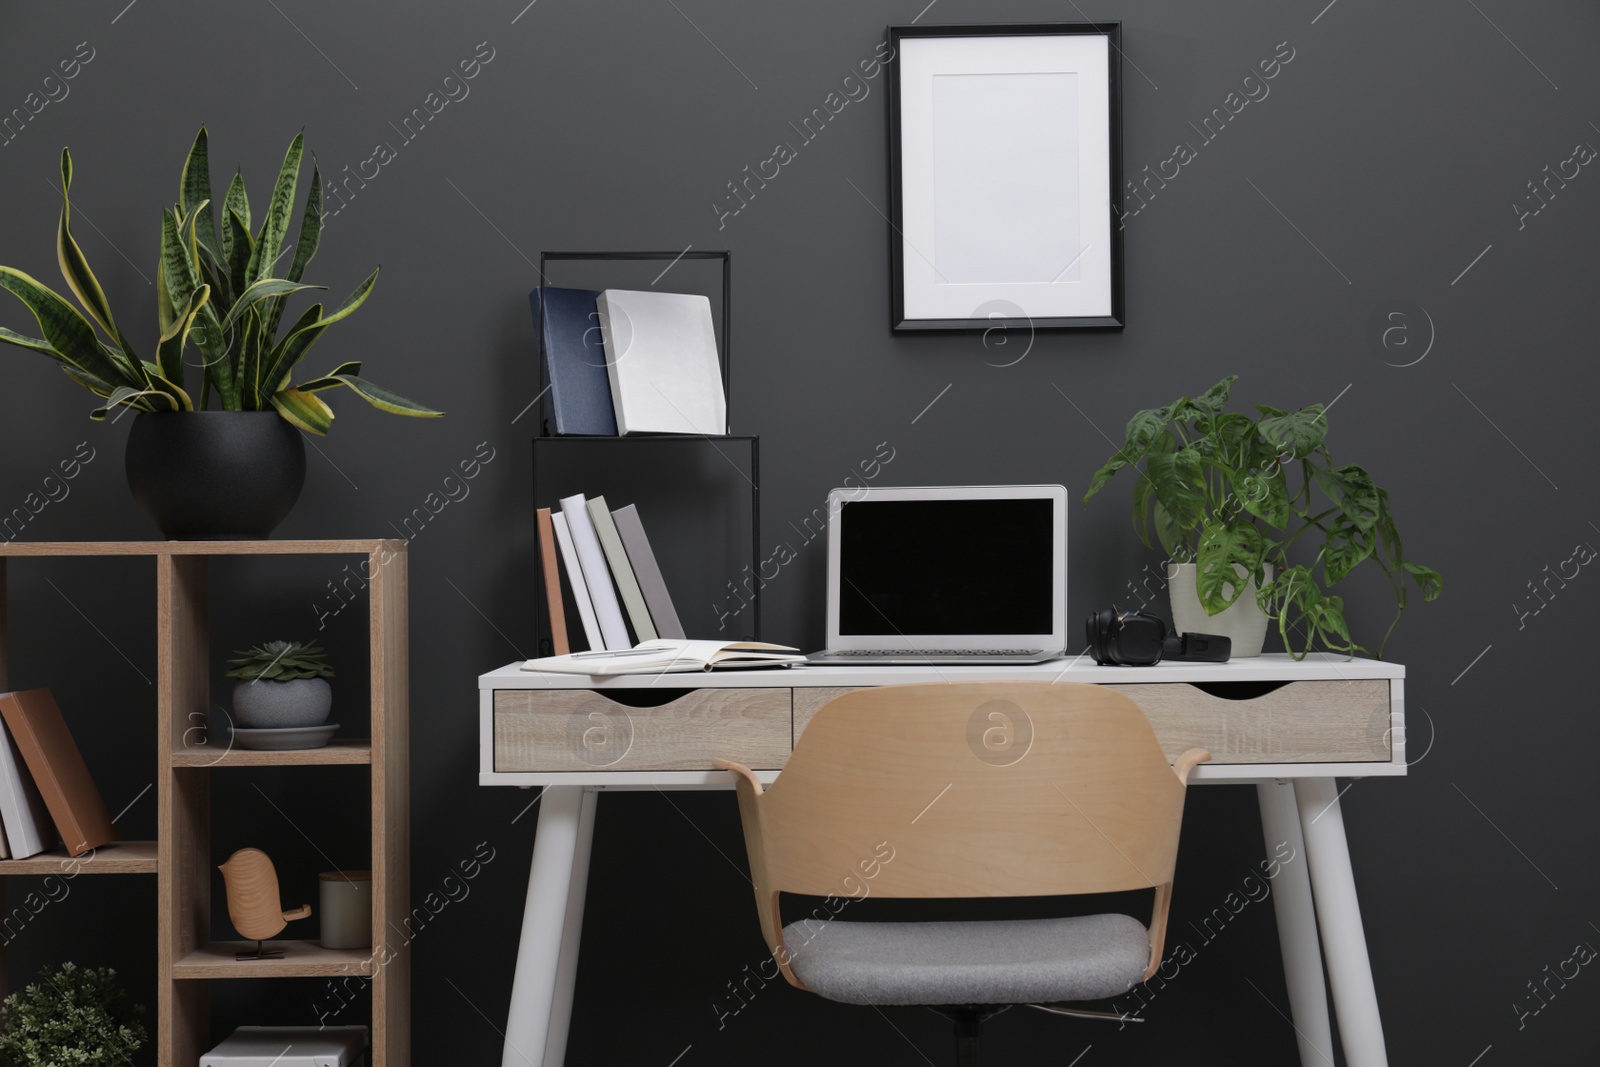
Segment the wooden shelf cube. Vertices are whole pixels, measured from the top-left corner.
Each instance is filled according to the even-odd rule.
[[[333,950],[308,941],[272,942],[286,951],[282,959],[239,961],[234,956],[254,943],[211,942],[210,770],[240,767],[356,765],[371,767],[370,818],[374,945],[384,945],[384,932],[409,912],[409,782],[407,608],[408,588],[406,542],[392,539],[341,540],[0,543],[0,689],[5,689],[9,648],[6,627],[6,569],[10,558],[69,557],[151,557],[156,567],[158,840],[117,842],[75,860],[58,848],[24,860],[0,860],[0,876],[61,874],[77,863],[77,873],[158,875],[158,1003],[154,1030],[159,1067],[191,1067],[210,1046],[209,979],[363,976],[373,983],[371,1067],[409,1067],[410,949],[383,950],[378,964],[371,949]],[[188,744],[192,724],[210,708],[209,558],[216,556],[363,555],[369,598],[371,737],[337,739],[321,750],[269,751]]]

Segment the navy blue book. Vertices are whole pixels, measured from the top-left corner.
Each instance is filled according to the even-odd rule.
[[[547,287],[531,291],[529,298],[536,329],[540,332],[544,376],[549,386],[555,434],[617,436],[617,430],[602,335],[596,305],[598,291]],[[545,321],[540,323],[540,293],[544,299]]]

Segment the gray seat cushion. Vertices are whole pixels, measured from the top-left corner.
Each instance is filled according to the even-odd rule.
[[[1135,986],[1148,966],[1151,947],[1145,925],[1121,913],[1033,920],[938,922],[858,922],[805,920],[788,925],[784,932],[792,970],[809,988],[828,999],[860,1005],[956,1005],[1098,1000],[1120,995]]]

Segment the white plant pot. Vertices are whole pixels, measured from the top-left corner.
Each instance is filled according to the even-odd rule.
[[[1257,603],[1255,582],[1251,580],[1242,596],[1228,608],[1215,616],[1207,615],[1197,592],[1197,564],[1168,564],[1168,586],[1175,629],[1180,633],[1194,632],[1228,637],[1232,644],[1231,657],[1236,658],[1255,657],[1261,655],[1269,620]],[[1246,573],[1237,563],[1234,568],[1242,579]],[[1265,572],[1267,579],[1271,580],[1273,571],[1269,564]]]
[[[308,727],[324,724],[331,713],[332,694],[330,684],[323,678],[304,678],[285,681],[264,680],[244,681],[235,684],[233,706],[234,725],[250,729],[267,729]]]

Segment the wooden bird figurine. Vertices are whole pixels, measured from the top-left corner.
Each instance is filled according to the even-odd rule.
[[[219,869],[224,877],[230,921],[240,935],[257,942],[255,952],[238,952],[236,959],[270,959],[284,956],[284,949],[263,949],[262,942],[279,934],[289,921],[307,918],[311,913],[311,905],[303,905],[291,911],[282,911],[277,875],[273,863],[265,853],[255,848],[247,848],[235,852]]]

